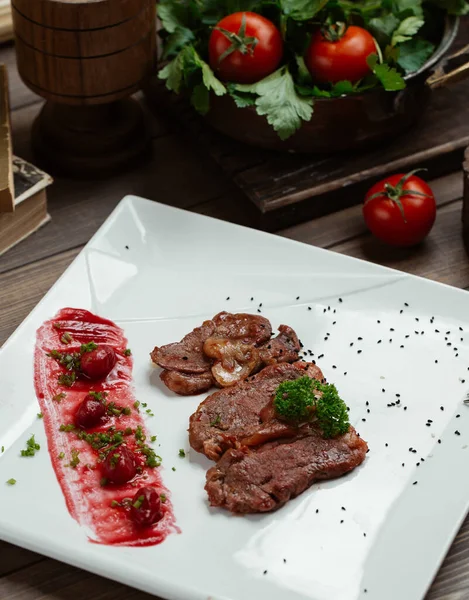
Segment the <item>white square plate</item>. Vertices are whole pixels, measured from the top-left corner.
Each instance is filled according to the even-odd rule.
[[[359,598],[386,600],[417,600],[423,597],[469,506],[469,428],[469,408],[463,405],[468,380],[469,298],[465,292],[261,232],[243,228],[134,197],[127,197],[34,311],[8,341],[0,352],[0,443],[6,450],[0,457],[0,538],[171,600],[355,600]],[[342,479],[316,485],[276,513],[242,517],[209,508],[203,486],[209,461],[189,449],[187,437],[188,419],[203,397],[177,397],[163,387],[148,355],[154,346],[174,341],[220,310],[256,312],[262,302],[261,311],[276,327],[283,322],[297,329],[306,349],[311,349],[328,379],[335,382],[351,409],[351,421],[371,447],[364,465]],[[162,545],[144,548],[107,547],[89,543],[85,533],[69,515],[50,462],[42,422],[36,418],[38,407],[33,387],[32,362],[36,328],[64,306],[86,308],[123,326],[134,356],[134,379],[137,398],[151,407],[155,415],[146,423],[161,445],[163,481],[172,492],[176,520],[183,533],[170,535]],[[33,432],[43,448],[34,458],[19,458],[19,451]],[[179,447],[189,452],[185,459],[178,457]],[[14,476],[16,486],[3,483]]]

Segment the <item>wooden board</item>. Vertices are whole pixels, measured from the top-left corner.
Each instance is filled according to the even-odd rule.
[[[469,120],[467,116],[467,99],[469,95],[469,80],[449,88],[435,91],[429,109],[418,124],[403,135],[379,147],[364,151],[330,156],[283,154],[250,147],[226,137],[213,130],[184,100],[167,91],[160,82],[154,81],[147,91],[148,102],[155,110],[167,112],[184,128],[189,130],[199,142],[202,149],[210,155],[239,187],[255,207],[257,227],[274,230],[333,212],[360,203],[364,192],[373,182],[391,172],[405,171],[426,166],[431,172],[432,178],[460,169],[464,150],[469,144]],[[457,47],[469,42],[469,19],[462,23]]]

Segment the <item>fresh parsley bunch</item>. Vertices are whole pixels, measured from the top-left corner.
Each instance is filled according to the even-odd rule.
[[[169,89],[177,93],[183,91],[189,94],[193,106],[204,115],[210,109],[210,94],[231,96],[238,107],[254,106],[258,114],[266,117],[281,139],[288,139],[301,125],[302,121],[308,121],[312,118],[315,98],[328,98],[359,93],[378,87],[392,92],[406,88],[405,76],[419,70],[434,53],[440,37],[445,14],[462,15],[469,12],[469,2],[465,0],[159,0],[158,14],[162,24],[163,58],[168,62],[159,73]],[[280,67],[262,80],[250,84],[226,83],[218,79],[208,62],[208,43],[213,28],[223,17],[239,11],[253,11],[271,20],[281,32],[284,43],[284,58]],[[344,81],[319,85],[313,81],[304,61],[304,55],[313,31],[319,26],[337,22],[358,25],[371,33],[377,42],[376,53],[369,57],[370,74],[357,82]]]

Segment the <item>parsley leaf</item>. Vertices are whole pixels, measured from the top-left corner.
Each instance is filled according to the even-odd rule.
[[[282,11],[285,15],[293,19],[302,21],[312,19],[328,2],[328,0],[280,0],[280,3]]]
[[[405,81],[400,73],[395,69],[384,63],[379,65],[377,55],[371,55],[368,59],[368,63],[373,72],[383,86],[386,91],[398,91],[404,89],[406,85]]]
[[[378,40],[380,42],[384,44],[389,43],[391,39],[393,33],[399,25],[400,21],[394,14],[390,13],[383,16],[372,18],[369,23],[369,27],[372,33]]]
[[[242,92],[251,92],[259,95],[255,102],[257,114],[266,116],[268,122],[277,132],[280,138],[284,140],[291,136],[301,125],[302,120],[309,121],[313,113],[312,99],[299,96],[296,91],[292,76],[287,67],[282,67],[266,78],[254,84],[245,84],[237,85],[236,89]]]
[[[6,483],[11,486],[15,485],[17,483],[16,479],[12,478],[8,480],[7,479]]]
[[[236,89],[236,84],[228,84],[228,91],[231,97],[232,97],[238,108],[244,108],[250,106],[254,106],[255,104],[256,96],[250,93],[245,93],[240,91]]]
[[[435,50],[435,45],[426,40],[419,38],[415,38],[399,46],[399,50],[398,65],[407,73],[417,72],[427,61],[431,57]]]
[[[412,16],[403,20],[398,27],[394,32],[392,38],[392,45],[395,45],[409,41],[421,28],[424,24],[424,19]]]
[[[26,445],[26,449],[22,450],[21,451],[21,456],[24,457],[30,457],[35,456],[36,452],[40,450],[40,444],[36,443],[34,434],[27,440]]]

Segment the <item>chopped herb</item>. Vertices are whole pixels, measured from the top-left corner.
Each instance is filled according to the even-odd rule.
[[[16,479],[12,478],[8,480],[7,479],[6,483],[11,486],[15,485],[17,483]]]
[[[137,441],[145,441],[146,437],[141,426],[139,425],[138,425],[135,432],[135,437]]]
[[[173,465],[172,470],[172,471],[176,471],[176,469]]]
[[[146,408],[147,407],[147,403],[141,403],[142,407]]]
[[[136,509],[140,509],[145,499],[144,495],[142,495],[137,498],[137,500],[131,505]]]
[[[69,332],[66,332],[61,336],[60,341],[64,344],[68,344],[72,342],[73,340],[73,339]]]
[[[146,461],[146,465],[151,468],[156,468],[161,465],[162,459],[159,455],[156,454],[154,450],[147,445],[143,444],[139,448],[141,453],[145,456]]]
[[[179,456],[183,458],[187,455],[186,454],[184,450],[185,449],[179,449]]]
[[[152,435],[154,436],[151,436],[150,440],[153,444],[157,439],[157,436],[156,435]]]
[[[42,413],[37,413],[37,418],[39,419],[43,419],[43,413],[41,412]]]
[[[146,411],[145,411],[148,415],[153,417],[154,415],[154,413],[150,410],[152,409],[146,409]]]
[[[139,401],[135,401],[133,407],[134,405],[134,407],[137,411],[138,413],[139,411],[140,402]]]
[[[26,445],[27,446],[25,450],[21,450],[21,456],[24,457],[30,457],[35,456],[36,452],[40,450],[40,446],[39,444],[35,442],[35,438],[34,434],[30,437],[31,438],[27,440]]]
[[[131,349],[129,348],[127,348],[124,352],[124,356],[130,356],[132,353]]]
[[[121,505],[118,501],[114,500],[112,500],[111,505],[111,507],[115,508],[116,507],[120,507]]]
[[[80,347],[80,354],[82,354],[90,352],[96,350],[98,346],[97,345],[95,342],[88,342],[90,343],[82,344]]]
[[[58,456],[58,457],[61,461],[65,456],[65,453],[64,452],[60,452]]]
[[[165,494],[161,494],[160,497],[161,502],[164,503],[166,502],[167,498]]]
[[[220,424],[221,420],[221,416],[218,414],[214,420],[210,422],[210,426],[215,427]]]
[[[100,486],[102,487],[106,486],[108,482],[107,478],[103,478],[105,477],[101,478],[100,482]]]
[[[59,375],[58,380],[59,384],[63,385],[67,387],[71,387],[74,383],[76,380],[76,375],[75,371],[70,373],[63,373]]]
[[[52,400],[58,403],[60,403],[66,396],[67,395],[63,392],[60,392],[52,397]]]
[[[75,450],[77,449],[72,449],[71,454],[71,459],[69,465],[70,467],[75,468],[77,467],[80,462],[79,455],[79,451]]]
[[[5,449],[3,445],[1,447],[1,452],[3,453]]]
[[[59,428],[60,431],[65,432],[70,432],[75,430],[75,425],[70,423],[71,424],[61,424]]]

